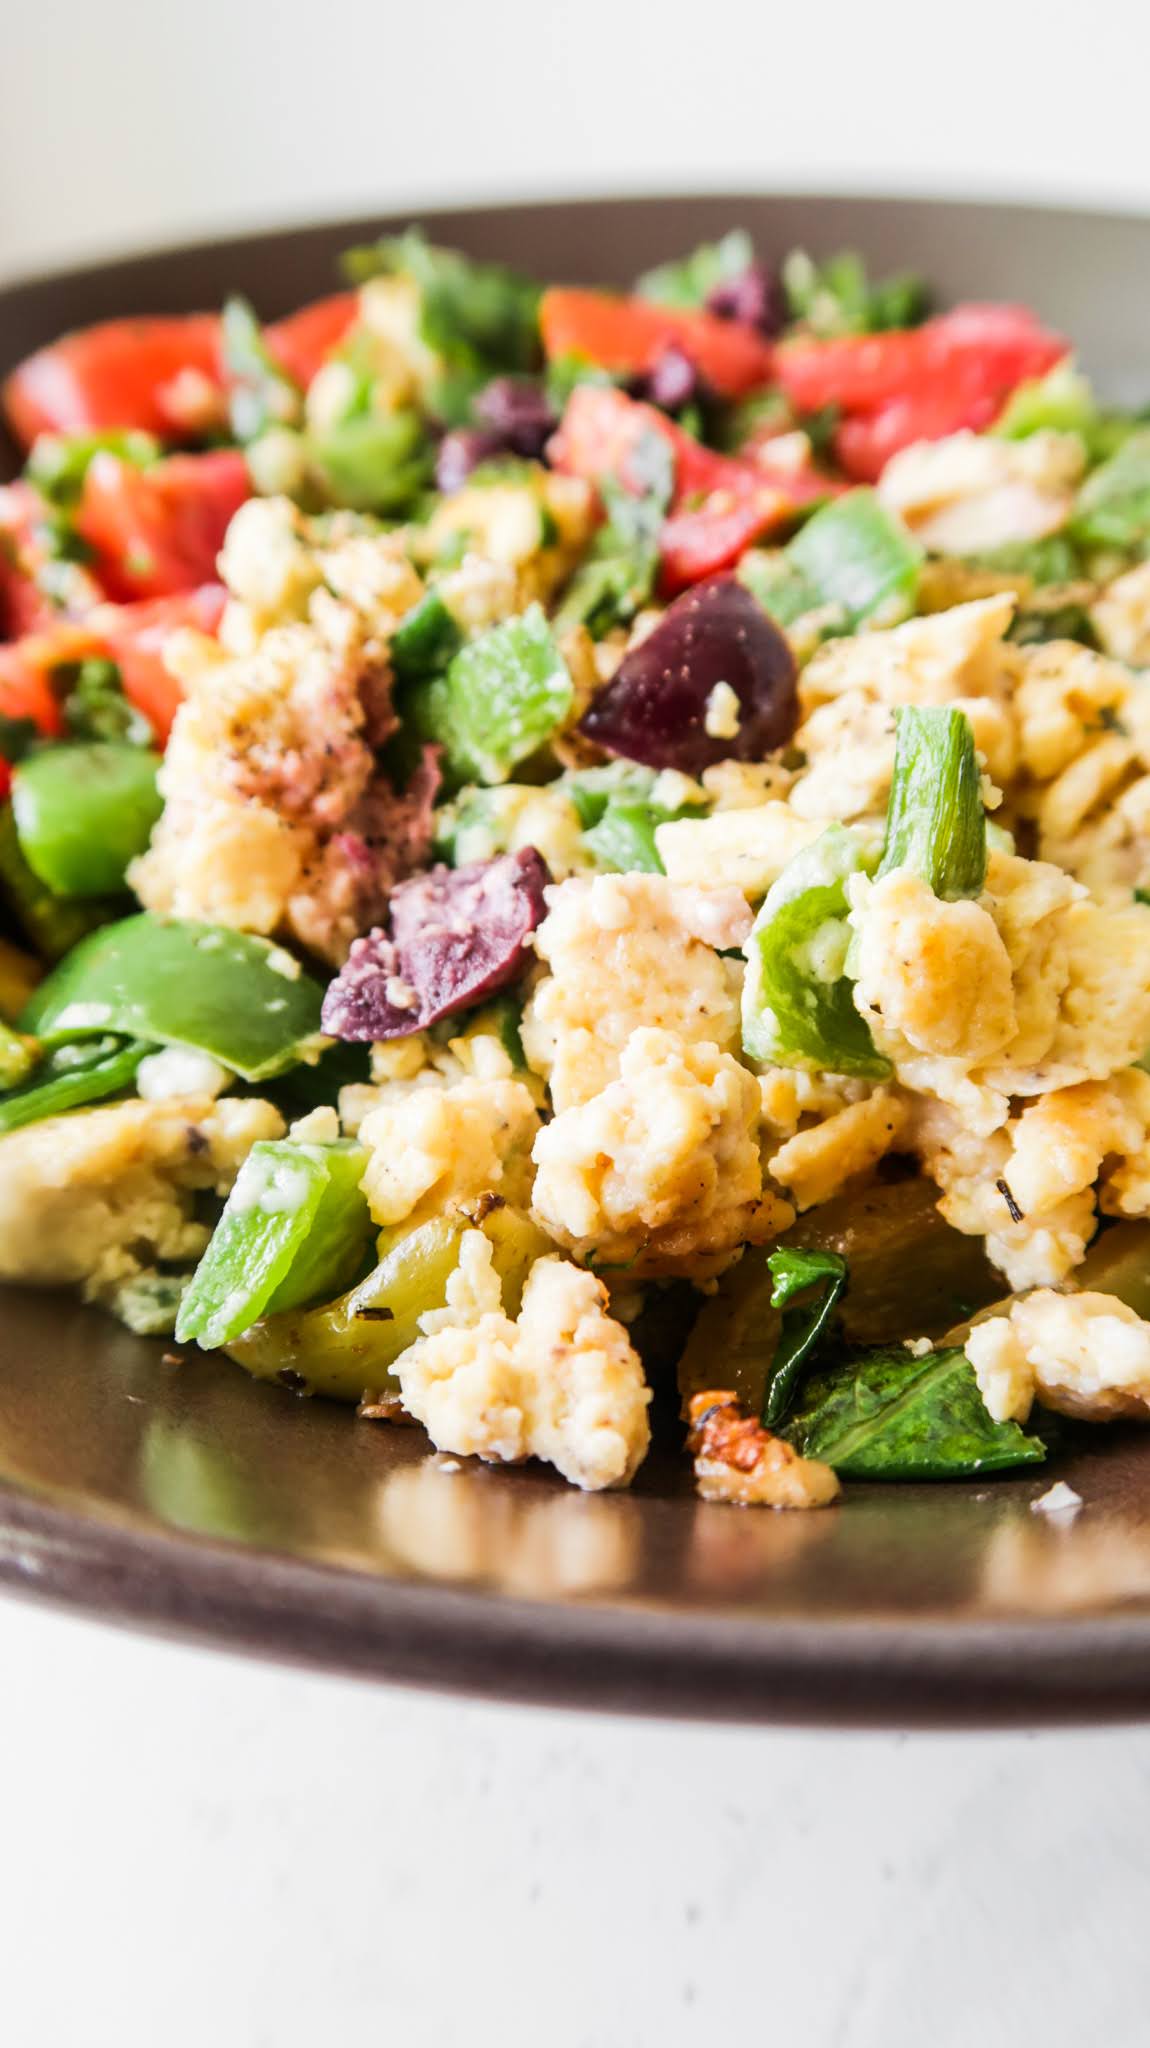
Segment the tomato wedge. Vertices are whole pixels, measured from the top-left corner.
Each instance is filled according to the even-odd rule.
[[[777,347],[774,373],[793,404],[804,413],[835,405],[846,416],[836,438],[836,454],[849,475],[860,481],[875,481],[892,454],[918,440],[942,438],[963,428],[981,429],[993,420],[1017,384],[1043,375],[1068,353],[1068,343],[1044,328],[1024,306],[971,304],[958,307],[916,329],[820,340],[800,338]]]
[[[357,314],[358,296],[354,291],[326,297],[265,328],[263,337],[280,368],[302,389],[306,390],[322,365],[343,339]]]
[[[773,469],[764,449],[752,460],[722,455],[703,446],[654,407],[615,389],[583,384],[573,390],[547,453],[554,467],[598,484],[608,477],[637,492],[643,488],[640,462],[642,442],[655,434],[670,448],[675,466],[672,505],[661,536],[661,587],[668,596],[735,562],[751,542],[786,526],[801,507],[843,488],[813,470]]]
[[[107,453],[98,454],[89,465],[76,521],[77,530],[92,549],[97,573],[111,598],[124,601],[163,596],[197,587],[214,579],[216,558],[233,514],[252,492],[244,455],[235,449],[198,454],[177,454],[143,470]]]
[[[17,440],[28,447],[41,432],[72,434],[123,428],[142,429],[163,438],[182,437],[190,430],[187,409],[189,385],[207,399],[220,390],[219,319],[214,313],[110,321],[70,334],[27,358],[8,378],[3,388],[4,409]]]
[[[647,370],[670,343],[679,346],[718,393],[735,399],[771,380],[775,351],[757,331],[742,323],[705,313],[664,307],[643,300],[589,290],[558,288],[543,293],[539,318],[544,348],[549,360],[573,353],[615,374]]]
[[[124,695],[147,718],[161,747],[165,746],[184,691],[167,669],[162,654],[172,631],[186,626],[207,634],[216,633],[227,594],[222,584],[210,583],[190,591],[163,598],[128,605],[100,607],[92,616],[91,624],[99,634],[102,651],[118,665]]]

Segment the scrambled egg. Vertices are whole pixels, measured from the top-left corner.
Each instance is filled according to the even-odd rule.
[[[447,1086],[433,1071],[422,1081],[386,1083],[358,1127],[359,1141],[368,1148],[369,1158],[362,1184],[374,1221],[382,1227],[421,1222],[445,1210],[463,1208],[482,1195],[497,1194],[516,1204],[527,1204],[531,1187],[531,1148],[540,1120],[530,1090],[518,1080],[465,1078]]]
[[[1056,532],[1066,523],[1086,460],[1080,436],[1045,429],[1018,441],[999,439],[966,430],[937,441],[920,441],[899,452],[884,468],[877,494],[908,526],[923,546],[939,554],[978,555],[1011,542],[1034,541]]]
[[[528,1276],[517,1320],[504,1314],[489,1241],[477,1230],[464,1235],[459,1266],[448,1285],[448,1307],[420,1319],[426,1334],[400,1356],[395,1366],[406,1410],[424,1425],[439,1450],[512,1464],[534,1455],[552,1464],[572,1483],[588,1490],[627,1486],[645,1455],[649,1440],[647,1409],[650,1399],[640,1362],[623,1327],[608,1315],[606,1289],[593,1275],[555,1257],[537,1260]]]
[[[284,1121],[272,1104],[257,1099],[196,1096],[135,1099],[73,1112],[28,1125],[0,1138],[0,1280],[40,1285],[81,1285],[88,1297],[102,1297],[159,1262],[189,1261],[200,1254],[211,1231],[192,1214],[197,1191],[226,1195],[253,1143],[283,1135]]]
[[[1021,780],[1016,800],[1021,814],[1034,821],[1040,855],[1081,880],[1100,901],[1128,902],[1132,891],[1150,882],[1150,682],[1122,664],[1070,642],[1056,642],[1026,651],[1014,706],[1018,730]]]
[[[1150,1417],[1150,1325],[1117,1298],[1099,1293],[1060,1294],[1043,1289],[1014,1302],[1006,1315],[996,1315],[973,1327],[964,1346],[987,1406],[994,1419],[1026,1421],[1035,1397],[1044,1407],[1086,1420],[1103,1421],[1125,1416],[1144,1420]]]
[[[707,1279],[734,1261],[745,1242],[765,1242],[795,1220],[789,1204],[764,1191],[757,1137],[761,1100],[756,1081],[736,1059],[711,1045],[690,1044],[670,1030],[639,1028],[632,1033],[621,1053],[618,1077],[590,1099],[565,1108],[540,1130],[533,1149],[537,1167],[533,1214],[542,1227],[579,1258],[606,1267],[625,1267],[630,1277],[676,1273]]]
[[[753,806],[730,808],[701,819],[682,819],[658,825],[655,832],[656,847],[668,877],[675,885],[737,889],[753,902],[762,899],[794,854],[820,834],[823,824],[800,817],[786,801],[773,800]]]
[[[898,1148],[908,1124],[908,1104],[897,1091],[880,1087],[860,1099],[837,1108],[817,1122],[798,1130],[767,1156],[766,1169],[772,1179],[785,1189],[800,1212],[827,1201],[851,1180],[871,1170],[889,1152]]]
[[[1011,594],[1000,594],[906,623],[888,631],[873,631],[829,642],[804,669],[800,690],[803,719],[793,744],[808,760],[787,798],[797,815],[825,823],[884,815],[895,753],[895,710],[902,705],[952,705],[966,712],[992,777],[1001,784],[1015,771],[1016,745],[1009,698],[1018,666],[1017,651],[1004,641],[1015,607]]]
[[[1136,667],[1150,667],[1150,559],[1125,572],[1109,583],[1091,606],[1091,618],[1105,651]]]
[[[522,1017],[522,1042],[530,1066],[547,1080],[557,1113],[600,1093],[617,1076],[623,1049],[635,1029],[651,1024],[689,1042],[731,1052],[740,1042],[739,983],[741,963],[722,960],[718,952],[740,945],[750,926],[750,915],[742,895],[731,891],[677,888],[662,875],[631,873],[571,879],[547,891],[548,916],[533,936],[536,952],[551,972],[537,984]]]

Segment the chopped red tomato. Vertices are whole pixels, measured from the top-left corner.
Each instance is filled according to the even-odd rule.
[[[174,629],[189,627],[207,634],[216,633],[227,595],[222,585],[210,582],[195,590],[135,604],[102,607],[92,615],[92,624],[99,634],[102,651],[118,665],[124,695],[147,718],[161,747],[165,746],[184,691],[164,663],[164,648]]]
[[[110,321],[73,333],[28,357],[9,377],[3,389],[4,408],[16,438],[28,447],[41,432],[69,434],[133,428],[176,439],[209,422],[201,414],[220,390],[219,320],[216,314],[187,315]],[[189,418],[198,397],[201,418]]]
[[[775,351],[756,330],[744,324],[705,313],[663,307],[647,301],[590,290],[554,289],[544,292],[540,306],[540,326],[544,348],[549,360],[573,353],[613,373],[640,372],[650,367],[670,343],[679,346],[719,395],[735,399],[771,380]]]
[[[65,617],[79,617],[106,596],[94,577],[80,563],[54,564],[46,544],[45,507],[38,493],[29,485],[20,481],[0,488],[0,639],[15,640],[26,635],[51,630]],[[57,569],[52,599],[45,594],[44,578],[49,566]]]
[[[611,388],[582,384],[573,391],[548,452],[554,467],[598,483],[609,477],[638,492],[644,483],[636,468],[643,440],[654,433],[670,448],[674,461],[674,485],[671,512],[663,527],[661,586],[667,595],[732,564],[753,541],[788,525],[800,507],[841,488],[812,469],[773,468],[764,449],[752,460],[722,455],[703,446],[654,407]]]
[[[221,450],[200,454],[177,454],[142,470],[108,453],[99,453],[89,465],[76,521],[77,530],[92,549],[97,573],[111,597],[126,601],[192,589],[213,579],[217,555],[233,513],[252,494],[246,463],[239,450]]]
[[[279,365],[301,389],[306,390],[322,365],[343,339],[356,316],[358,302],[357,293],[349,292],[330,296],[305,307],[289,317],[268,326],[264,332],[267,346]]]
[[[849,475],[860,481],[874,481],[893,453],[917,440],[942,438],[961,429],[986,427],[1018,384],[1043,375],[1069,352],[1067,342],[1043,328],[1026,308],[1004,305],[965,305],[911,330],[820,340],[797,338],[776,350],[775,375],[794,405],[806,413],[834,405],[846,415],[836,438],[836,454]]]

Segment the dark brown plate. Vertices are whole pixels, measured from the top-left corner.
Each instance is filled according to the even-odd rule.
[[[1132,1716],[1150,1709],[1150,1443],[1133,1432],[1102,1432],[1041,1476],[944,1487],[851,1487],[841,1509],[808,1515],[746,1513],[695,1503],[680,1459],[656,1453],[630,1496],[581,1497],[540,1471],[442,1470],[419,1431],[358,1423],[333,1404],[302,1402],[191,1351],[180,1364],[67,1299],[10,1292],[0,1295],[0,1573],[9,1585],[114,1619],[351,1672],[511,1698],[726,1718],[965,1725]],[[946,296],[1022,298],[1079,339],[1083,361],[1115,398],[1150,396],[1150,221],[1009,207],[850,199],[713,197],[497,208],[424,217],[435,237],[546,275],[625,280],[641,266],[743,221],[765,248],[860,246],[878,265],[922,267]],[[357,222],[161,253],[0,291],[0,368],[68,326],[115,314],[211,305],[240,288],[271,316],[330,286],[336,252],[382,225]],[[1058,1521],[1029,1508],[1057,1474],[1085,1499],[1077,1518]]]

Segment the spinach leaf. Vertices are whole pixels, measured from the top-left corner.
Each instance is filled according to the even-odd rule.
[[[903,1347],[877,1349],[811,1373],[783,1433],[801,1454],[823,1460],[841,1474],[861,1479],[904,1480],[951,1479],[1043,1462],[1045,1444],[1012,1421],[995,1423],[984,1405],[972,1367],[961,1349],[942,1349],[916,1359]]]
[[[771,1306],[784,1310],[779,1340],[767,1376],[762,1413],[764,1426],[776,1429],[792,1403],[803,1367],[813,1355],[829,1329],[835,1306],[848,1281],[848,1262],[839,1254],[815,1249],[789,1248],[773,1252],[767,1261],[773,1279]],[[808,1297],[804,1303],[795,1299],[800,1296]]]
[[[911,326],[922,320],[929,306],[925,281],[912,273],[902,273],[871,284],[861,257],[855,251],[842,251],[817,265],[804,250],[794,250],[784,261],[782,275],[790,316],[821,337],[866,333]]]

